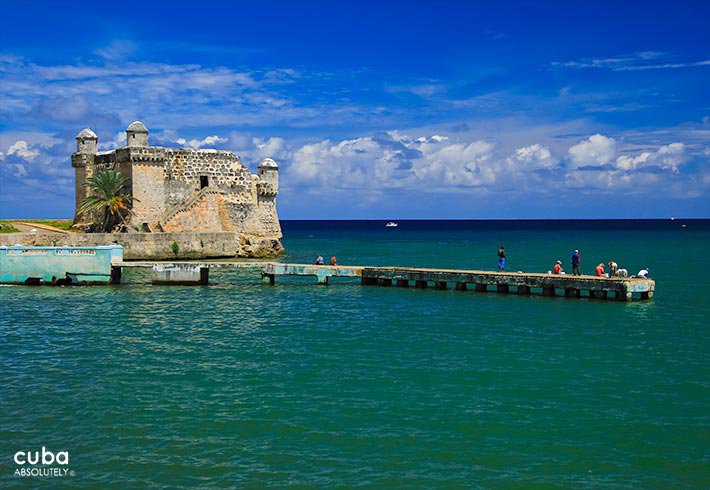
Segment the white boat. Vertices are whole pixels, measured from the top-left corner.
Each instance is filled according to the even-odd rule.
[[[389,227],[397,227],[398,225],[398,223],[391,221],[384,226]]]

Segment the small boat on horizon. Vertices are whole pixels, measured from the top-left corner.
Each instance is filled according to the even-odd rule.
[[[398,225],[398,223],[391,221],[384,225],[389,228],[390,227],[397,227]]]

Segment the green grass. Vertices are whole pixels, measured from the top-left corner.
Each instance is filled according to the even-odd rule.
[[[16,233],[21,231],[19,230],[12,225],[12,222],[8,221],[0,221],[0,233]]]
[[[69,230],[73,223],[73,220],[23,220],[23,222],[30,223],[35,223],[42,224],[46,225],[65,230]]]
[[[17,233],[22,231],[18,229],[12,224],[18,222],[31,224],[33,223],[46,225],[65,230],[69,230],[73,223],[73,220],[24,220],[21,219],[17,220],[0,220],[0,224],[2,227],[0,233]]]

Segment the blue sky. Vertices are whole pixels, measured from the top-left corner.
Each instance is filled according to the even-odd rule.
[[[703,2],[614,3],[542,2],[175,2],[72,2],[4,2],[0,8],[3,23],[0,40],[0,218],[73,216],[73,172],[69,156],[75,149],[74,136],[86,125],[96,130],[102,150],[124,145],[124,128],[136,118],[148,125],[152,145],[233,149],[253,171],[259,159],[270,155],[280,163],[282,188],[277,202],[282,219],[499,218],[597,218],[710,217],[710,4]]]

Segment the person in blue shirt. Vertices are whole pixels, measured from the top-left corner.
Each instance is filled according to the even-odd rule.
[[[575,250],[571,260],[572,266],[572,274],[575,275],[581,275],[580,268],[581,256],[579,252],[579,250]]]
[[[499,272],[503,272],[505,268],[505,263],[506,259],[505,254],[504,247],[502,244],[498,252],[499,261],[498,262],[498,270]]]

